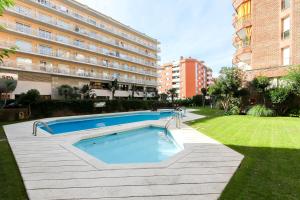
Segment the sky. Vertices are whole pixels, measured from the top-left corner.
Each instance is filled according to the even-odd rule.
[[[234,49],[232,45],[232,35],[234,31],[232,25],[232,15],[234,11],[230,0],[77,0],[80,2],[131,27],[156,39],[161,42],[161,63],[164,63],[178,60],[180,56],[197,58],[197,59],[205,61],[206,65],[212,68],[215,76],[217,76],[220,69],[224,66],[231,66]]]

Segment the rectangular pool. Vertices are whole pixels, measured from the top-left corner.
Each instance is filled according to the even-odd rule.
[[[68,133],[72,132],[77,131],[92,129],[117,125],[129,123],[136,122],[151,120],[158,120],[170,117],[173,115],[173,111],[162,111],[160,112],[145,112],[133,113],[114,115],[109,116],[91,117],[79,118],[63,120],[59,120],[47,122],[47,124],[50,130],[46,127],[42,125],[38,127],[54,135]]]
[[[74,146],[96,158],[106,163],[111,164],[138,163],[156,163],[167,159],[181,151],[182,149],[175,141],[170,133],[166,132],[164,128],[155,127],[149,126],[151,127],[142,128],[109,135],[105,136],[82,140],[74,144]]]

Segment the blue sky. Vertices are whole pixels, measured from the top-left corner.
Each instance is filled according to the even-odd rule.
[[[232,23],[232,17],[233,9],[230,0],[77,0],[80,2],[107,15],[148,35],[157,39],[161,42],[161,51],[162,63],[177,60],[182,56],[186,57],[190,56],[205,61],[207,65],[213,68],[215,76],[217,75],[221,67],[226,66],[231,66],[231,62],[234,51],[232,44],[232,36],[233,32]]]

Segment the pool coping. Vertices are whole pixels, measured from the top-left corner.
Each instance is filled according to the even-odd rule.
[[[36,137],[31,135],[33,121],[3,126],[24,182],[26,190],[30,199],[37,200],[43,199],[47,200],[60,199],[111,199],[120,200],[124,198],[134,200],[173,199],[177,200],[192,199],[217,199],[242,161],[243,156],[220,143],[204,135],[183,123],[181,129],[177,129],[173,123],[169,130],[176,141],[181,141],[184,145],[184,150],[167,160],[160,163],[150,164],[108,164],[104,163],[73,146],[75,142],[87,137],[93,137],[114,132],[128,130],[148,126],[163,126],[167,120],[155,120],[114,126],[105,131],[101,129],[97,130],[103,133],[91,133],[96,130],[83,131],[77,133],[64,135],[55,135],[39,133]],[[204,117],[195,114],[189,110],[183,122],[195,120]],[[62,119],[62,117],[42,119],[45,120]],[[87,117],[96,115],[83,115]],[[74,116],[79,118],[84,116]]]

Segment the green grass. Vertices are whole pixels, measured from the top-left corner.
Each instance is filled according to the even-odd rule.
[[[15,160],[12,153],[4,132],[2,126],[8,123],[5,123],[1,122],[0,125],[0,199],[7,200],[24,200],[28,199],[20,173]]]
[[[219,141],[244,155],[245,157],[241,165],[225,189],[220,199],[232,200],[238,199],[242,200],[253,199],[282,199],[286,200],[295,199],[300,199],[300,118],[276,117],[271,118],[244,116],[223,116],[221,112],[214,110],[210,111],[206,108],[196,112],[199,114],[208,114],[208,118],[189,123],[195,128],[201,132]]]

